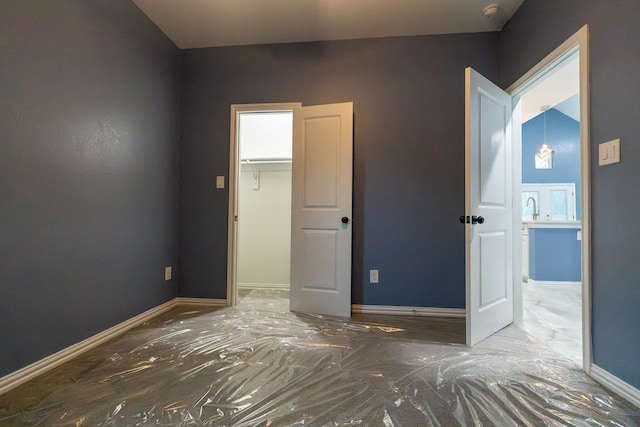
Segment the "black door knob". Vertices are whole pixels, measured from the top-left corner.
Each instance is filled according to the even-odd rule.
[[[483,216],[472,216],[472,224],[477,224],[475,223],[482,224],[483,224],[485,220]]]
[[[349,222],[349,218],[345,216],[346,217],[342,217],[341,220],[341,222],[344,224],[348,224]]]

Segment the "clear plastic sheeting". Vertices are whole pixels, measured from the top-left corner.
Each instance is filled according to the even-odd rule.
[[[288,312],[288,300],[268,292],[255,292],[235,308],[216,310],[184,307],[172,311],[89,353],[93,362],[72,381],[56,385],[32,407],[19,410],[7,408],[0,415],[0,424],[50,426],[445,426],[636,426],[640,421],[640,411],[591,381],[570,359],[564,359],[513,326],[473,348],[444,342],[461,342],[465,323],[460,319],[403,318],[380,316],[358,316],[350,320]]]

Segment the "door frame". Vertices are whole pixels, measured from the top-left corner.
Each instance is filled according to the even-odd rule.
[[[512,95],[514,116],[519,122],[520,97],[530,88],[577,52],[579,56],[580,144],[581,220],[582,237],[581,244],[582,318],[582,360],[583,370],[589,375],[592,358],[591,325],[591,219],[590,158],[589,87],[589,50],[588,41],[589,33],[588,24],[584,26],[549,54],[509,87],[506,92]],[[521,132],[521,123],[514,123],[513,130],[514,147],[512,164],[513,170],[513,178],[514,200],[514,248],[513,252],[514,294],[514,305],[515,323],[522,323],[523,311],[522,274],[521,233],[521,203],[520,198],[522,166],[521,151],[522,147]]]
[[[230,128],[229,173],[228,185],[229,191],[228,224],[227,277],[227,306],[235,306],[237,302],[237,225],[238,203],[238,186],[240,169],[239,164],[239,149],[238,138],[239,114],[245,112],[262,112],[291,111],[296,107],[302,106],[302,102],[290,102],[286,103],[235,104],[230,105]]]

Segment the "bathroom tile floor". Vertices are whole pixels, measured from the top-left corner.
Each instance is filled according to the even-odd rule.
[[[550,347],[580,365],[582,364],[582,294],[580,285],[554,285],[534,284],[523,282],[523,323],[521,327],[529,334],[544,342]]]

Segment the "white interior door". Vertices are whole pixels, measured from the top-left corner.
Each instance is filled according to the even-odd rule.
[[[292,208],[291,265],[290,307],[292,311],[307,312],[349,317],[351,313],[352,174],[353,138],[353,103],[335,104],[294,108],[293,132]]]
[[[471,68],[466,68],[466,165],[465,169],[466,187],[465,229],[466,245],[466,345],[474,345],[513,322],[513,264],[512,260],[513,232],[512,174],[511,161],[512,154],[511,129],[511,97],[505,92]]]

